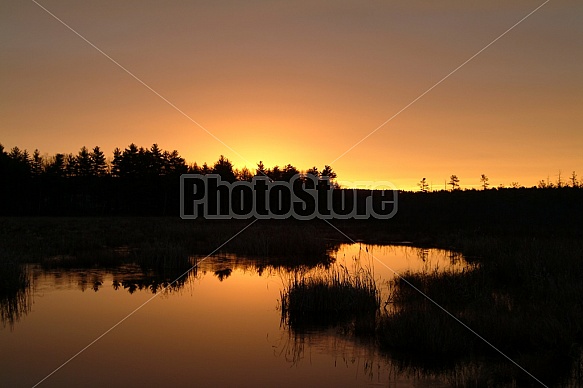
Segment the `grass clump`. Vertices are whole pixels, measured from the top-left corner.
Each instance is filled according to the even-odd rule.
[[[377,332],[377,340],[382,349],[400,358],[404,357],[422,365],[452,365],[458,358],[470,355],[476,348],[476,337],[444,311],[437,307],[436,303],[450,313],[463,321],[467,321],[469,313],[482,310],[486,297],[480,288],[481,278],[479,270],[458,273],[443,272],[425,273],[404,273],[401,278],[396,278],[389,283],[390,289],[389,298],[379,320]]]
[[[31,294],[30,290],[31,280],[25,267],[17,263],[0,263],[0,321],[3,327],[7,324],[11,327],[24,315],[30,310],[31,304]]]
[[[360,332],[368,330],[374,332],[376,316],[380,305],[380,295],[374,279],[372,270],[360,267],[351,273],[346,267],[341,265],[331,267],[326,271],[309,276],[304,273],[295,273],[281,292],[281,308],[282,318],[292,329],[300,331],[314,327],[325,327],[346,324],[352,325],[355,331]]]

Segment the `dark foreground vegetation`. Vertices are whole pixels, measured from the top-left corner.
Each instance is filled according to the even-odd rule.
[[[377,287],[371,270],[360,267],[350,272],[344,267],[332,266],[325,272],[313,277],[309,277],[304,274],[296,272],[294,277],[288,280],[287,284],[281,292],[281,312],[285,323],[297,331],[302,331],[321,327],[347,325],[353,328],[355,332],[369,331],[374,328],[376,316],[381,303],[380,292]]]
[[[451,382],[461,386],[538,386],[538,382],[425,297],[422,292],[538,379],[548,386],[579,386],[583,384],[582,346],[583,340],[583,194],[581,190],[535,190],[518,189],[503,191],[401,194],[398,217],[390,221],[370,220],[363,222],[338,221],[333,224],[352,239],[373,243],[410,242],[424,246],[435,246],[462,252],[467,261],[476,264],[475,268],[459,273],[406,273],[390,283],[390,298],[381,304],[372,333],[366,330],[354,331],[360,335],[373,336],[380,348],[402,363],[402,367],[457,376]],[[325,279],[316,279],[317,286],[306,287],[306,282],[292,282],[282,300],[286,301],[298,292],[306,300],[320,298],[323,287],[328,295],[340,295],[341,287],[354,298],[366,293],[373,295],[369,286],[363,287],[354,282],[350,288]],[[291,327],[299,332],[304,331],[302,313],[295,317],[292,309],[282,310]],[[334,300],[327,300],[319,314],[326,314],[331,306],[341,306],[352,297],[343,296]],[[465,365],[472,371],[458,374],[459,365]]]
[[[474,238],[465,242],[464,247],[478,265],[463,272],[406,273],[390,282],[389,298],[376,305],[372,302],[380,292],[381,284],[355,277],[339,280],[337,275],[312,278],[291,279],[282,295],[282,317],[292,330],[300,335],[308,329],[319,327],[323,330],[335,324],[344,335],[351,334],[360,339],[374,340],[380,348],[400,363],[402,369],[449,376],[452,384],[459,386],[540,386],[525,370],[548,386],[581,386],[583,382],[582,345],[583,337],[583,242],[570,239],[555,240]],[[505,358],[498,350],[516,362],[523,370]],[[450,312],[459,322],[436,305]],[[460,375],[459,368],[470,368]],[[459,236],[454,240],[460,244]]]
[[[380,348],[402,363],[402,367],[434,373],[454,373],[460,365],[475,365],[459,385],[489,386],[508,385],[537,385],[536,381],[501,355],[410,286],[413,285],[547,385],[554,386],[573,385],[582,384],[583,301],[583,189],[564,188],[560,189],[519,189],[430,193],[404,193],[400,196],[399,213],[392,220],[330,221],[334,228],[325,221],[270,220],[182,220],[177,217],[125,217],[45,218],[7,217],[0,219],[0,256],[3,262],[2,298],[3,318],[16,320],[26,309],[26,279],[18,269],[21,263],[39,263],[46,267],[90,268],[115,266],[126,263],[136,263],[151,274],[147,284],[128,285],[159,290],[193,265],[192,257],[208,255],[220,247],[220,251],[265,258],[268,265],[301,266],[330,263],[329,252],[343,242],[394,243],[411,242],[420,246],[448,248],[463,253],[466,260],[477,264],[475,269],[461,273],[410,273],[392,282],[389,300],[376,301],[377,290],[366,277],[353,278],[340,271],[319,279],[296,278],[282,296],[284,316],[293,331],[302,332],[308,328],[350,325],[343,333],[372,336]],[[248,228],[229,241],[248,224]]]
[[[519,386],[534,383],[533,379],[505,360],[489,345],[451,318],[409,285],[413,285],[535,376],[551,387],[562,384],[573,368],[581,368],[581,347],[583,335],[583,283],[580,274],[583,269],[583,242],[573,240],[535,240],[526,238],[516,241],[469,240],[465,245],[467,252],[481,255],[473,259],[481,265],[476,269],[465,273],[421,274],[405,274],[403,278],[394,282],[390,305],[393,309],[391,313],[383,315],[379,323],[378,340],[381,346],[392,354],[404,357],[410,362],[425,365],[446,364],[468,357],[498,359],[495,367],[484,370],[479,379],[484,385],[509,384],[518,382]],[[497,374],[497,380],[493,381],[492,376]]]
[[[0,327],[7,324],[11,326],[20,319],[20,317],[28,312],[31,306],[30,293],[30,278],[27,273],[26,267],[20,264],[8,263],[0,263]]]

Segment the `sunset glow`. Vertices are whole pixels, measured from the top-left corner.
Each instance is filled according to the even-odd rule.
[[[39,149],[41,154],[76,153],[83,146],[100,146],[110,158],[113,149],[135,143],[146,148],[157,142],[163,149],[177,149],[188,163],[214,163],[222,153],[238,167],[255,168],[260,159],[267,166],[292,164],[302,170],[331,163],[341,181],[390,180],[399,188],[417,190],[416,183],[425,176],[434,189],[441,189],[452,173],[458,175],[462,188],[480,187],[480,174],[489,175],[491,186],[518,184],[532,186],[542,179],[567,180],[573,170],[583,176],[583,6],[577,1],[550,1],[500,38],[502,34],[543,3],[530,1],[469,3],[460,1],[387,3],[381,2],[202,2],[100,1],[88,3],[48,0],[36,2],[1,2],[0,141],[6,148]],[[153,90],[150,90],[49,14],[48,10]],[[437,83],[500,36],[498,40],[436,87]],[[435,85],[432,90],[395,117],[398,112]],[[375,130],[379,129],[346,154],[344,153]]]

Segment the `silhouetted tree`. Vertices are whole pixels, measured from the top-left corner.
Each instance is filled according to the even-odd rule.
[[[153,171],[151,168],[152,163],[152,159],[151,154],[149,149],[143,147],[139,147],[138,152],[138,156],[136,162],[136,166],[137,176],[142,177],[150,177],[158,175],[158,171]]]
[[[201,174],[201,169],[195,161],[194,163],[189,166],[188,171],[189,174]]]
[[[67,154],[65,157],[65,175],[68,177],[72,177],[77,176],[77,161],[76,157],[72,154]]]
[[[9,163],[8,165],[10,170],[13,175],[20,177],[25,177],[30,175],[31,169],[31,162],[30,157],[27,150],[22,151],[15,145],[8,154]]]
[[[121,178],[128,177],[137,177],[139,170],[139,150],[137,146],[133,143],[132,143],[122,152],[119,167],[119,174]]]
[[[166,172],[164,170],[166,166],[164,155],[163,151],[159,147],[155,142],[151,147],[149,153],[147,154],[149,158],[148,169],[155,173],[157,175],[162,175]]]
[[[265,167],[262,161],[259,161],[258,165],[257,163],[256,176],[267,176]]]
[[[268,169],[265,171],[268,177],[274,181],[281,181],[282,179],[282,172],[279,167],[278,164],[271,169]]]
[[[201,166],[200,166],[195,162],[194,164],[190,166],[189,171],[189,173],[195,174],[199,174],[203,175],[210,174],[212,171],[208,166],[206,162]]]
[[[122,160],[125,165],[126,173],[130,174],[133,173],[137,173],[137,169],[139,153],[139,148],[132,142],[124,151],[122,154],[123,159]]]
[[[119,177],[121,172],[122,156],[122,151],[118,148],[116,147],[113,152],[113,158],[111,168],[111,172],[112,176],[117,177]]]
[[[184,159],[180,156],[177,150],[173,150],[173,151],[169,153],[165,151],[163,154],[163,158],[165,167],[165,175],[170,175],[174,176],[182,174],[187,172],[187,166]],[[234,175],[232,168],[232,164],[226,159],[224,159],[226,163],[230,164],[231,168],[231,173]]]
[[[34,150],[31,162],[31,171],[32,175],[36,177],[41,176],[41,175],[44,171],[43,170],[43,159],[38,149]]]
[[[288,164],[288,165],[284,167],[282,171],[281,178],[284,182],[285,181],[289,182],[294,175],[299,174],[299,170],[295,167],[290,164]]]
[[[427,182],[425,177],[423,177],[421,181],[417,184],[420,188],[421,192],[428,192],[429,188],[429,186]]]
[[[17,147],[13,147],[9,153],[5,153],[2,146],[0,172],[2,173],[2,177],[9,181],[14,180],[22,181],[31,175],[31,161],[27,151],[22,151]]]
[[[325,177],[326,176],[330,178],[330,180],[334,180],[337,176],[336,172],[333,171],[332,167],[328,166],[330,165],[325,165],[325,166],[321,173],[320,174],[321,177]]]
[[[575,171],[573,171],[571,177],[570,176],[571,184],[571,185],[573,188],[578,187],[578,184],[577,175]]]
[[[88,177],[92,175],[92,162],[90,154],[87,148],[84,145],[79,152],[75,159],[76,167],[76,176],[84,177]]]
[[[0,166],[5,166],[3,165],[7,164],[8,159],[8,155],[5,151],[5,147],[0,143]],[[1,169],[0,171],[1,173]]]
[[[451,175],[450,178],[450,180],[448,184],[452,186],[452,191],[458,189],[459,189],[459,183],[460,181],[457,175]]]
[[[8,154],[9,158],[13,160],[14,161],[20,161],[22,158],[22,153],[18,146],[16,146],[12,148]]]
[[[64,154],[58,153],[47,163],[46,172],[50,177],[57,178],[63,178],[66,174],[66,158]]]
[[[482,184],[483,190],[486,190],[488,188],[489,184],[489,179],[485,174],[481,174],[480,181]]]
[[[101,148],[96,145],[90,155],[91,175],[95,177],[101,177],[107,175],[107,165],[106,158],[104,154],[100,149]]]
[[[220,175],[222,179],[231,183],[236,181],[236,177],[234,172],[232,163],[228,159],[221,155],[218,161],[213,165],[212,173]]]
[[[307,174],[314,176],[319,178],[320,176],[318,169],[316,166],[313,166],[313,167],[307,170],[306,173]]]
[[[253,175],[250,170],[246,167],[243,167],[239,172],[238,170],[236,175],[238,180],[243,181],[252,181]]]

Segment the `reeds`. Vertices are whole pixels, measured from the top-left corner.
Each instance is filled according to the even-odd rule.
[[[2,263],[0,266],[0,321],[3,326],[8,325],[12,327],[18,320],[30,310],[32,302],[31,301],[32,296],[31,291],[31,280],[29,275],[25,266],[17,263]]]
[[[318,327],[345,324],[351,324],[355,331],[372,330],[374,333],[374,321],[380,305],[380,294],[374,279],[372,268],[356,267],[354,271],[350,271],[342,265],[334,265],[325,270],[309,275],[302,271],[297,272],[289,279],[280,294],[281,298],[281,310],[282,318],[292,329],[300,331],[312,327]]]

